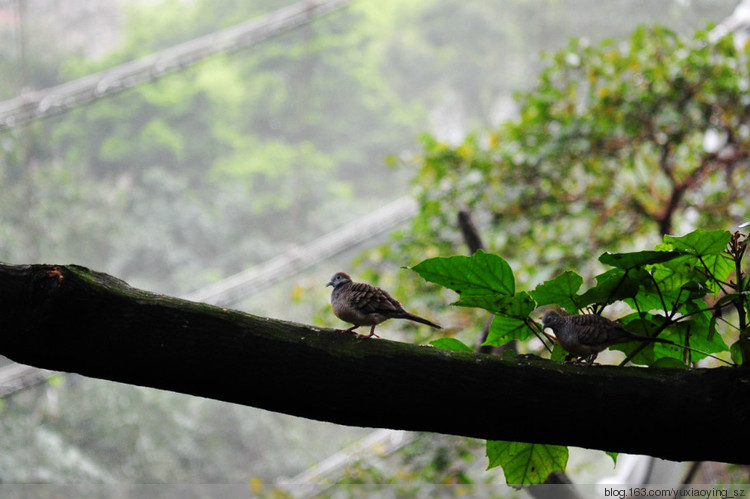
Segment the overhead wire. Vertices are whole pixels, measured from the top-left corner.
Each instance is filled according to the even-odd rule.
[[[153,81],[167,74],[183,70],[208,57],[221,53],[231,52],[257,44],[270,37],[310,22],[353,1],[351,0],[304,0],[234,26],[208,34],[149,55],[66,83],[36,91],[25,91],[16,97],[0,103],[0,131],[5,131],[42,118],[62,113],[84,104],[106,97],[143,83]]]

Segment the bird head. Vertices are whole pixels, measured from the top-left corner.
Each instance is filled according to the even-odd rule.
[[[332,286],[335,288],[341,285],[352,281],[349,275],[343,272],[339,272],[334,274],[330,280],[325,286]]]
[[[549,328],[553,328],[555,324],[556,324],[563,318],[557,311],[553,310],[548,310],[550,311],[545,312],[542,318],[542,323],[543,329]]]

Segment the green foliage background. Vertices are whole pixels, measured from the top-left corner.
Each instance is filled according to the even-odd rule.
[[[548,62],[534,90],[517,94],[521,116],[496,128],[477,133],[456,146],[423,135],[423,152],[413,160],[418,167],[415,184],[422,210],[411,226],[361,260],[365,268],[390,259],[416,263],[425,257],[467,252],[455,219],[459,210],[471,210],[489,252],[502,255],[513,267],[517,282],[535,284],[572,268],[589,283],[603,268],[596,258],[601,251],[641,250],[656,245],[666,233],[683,234],[697,227],[734,229],[748,217],[748,173],[747,100],[743,93],[749,82],[747,59],[735,48],[729,37],[710,45],[703,30],[688,39],[662,27],[639,27],[627,41],[606,40],[594,46],[575,39],[565,48],[547,56]],[[707,134],[718,137],[719,150],[709,150],[703,145]],[[466,321],[463,312],[457,312],[456,322]],[[570,309],[570,302],[559,304]]]

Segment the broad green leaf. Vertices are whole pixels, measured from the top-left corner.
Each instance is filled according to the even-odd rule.
[[[646,285],[650,284],[650,279],[645,271],[641,269],[632,270],[627,272],[619,268],[615,268],[596,277],[597,281],[597,285],[589,289],[580,296],[578,303],[581,308],[594,304],[605,304],[635,296],[641,285]]]
[[[633,341],[631,342],[613,345],[610,349],[623,352],[626,356],[630,356],[634,351],[639,350],[637,354],[631,358],[631,363],[638,365],[645,365],[650,366],[656,361],[657,357],[654,352],[655,343],[645,343],[641,341]],[[644,336],[653,336],[658,329],[661,323],[661,318],[646,314],[642,317],[637,313],[632,313],[617,320],[628,330],[633,333]],[[680,349],[670,345],[674,350],[672,357],[679,358]]]
[[[680,360],[675,358],[669,357],[662,357],[655,360],[651,367],[668,368],[679,368],[683,369],[687,368],[686,364]]]
[[[552,352],[550,356],[550,360],[557,362],[564,362],[568,355],[568,352],[556,341],[553,345]]]
[[[627,253],[603,253],[598,260],[602,263],[615,267],[626,270],[647,265],[665,262],[684,254],[680,251],[659,251],[648,250],[644,251]]]
[[[646,343],[645,345],[641,342],[632,342],[617,344],[610,347],[611,350],[623,352],[626,357],[630,357],[637,349],[639,352],[630,358],[630,362],[635,365],[651,366],[655,362],[656,358],[654,354],[654,343]]]
[[[664,236],[664,242],[672,245],[673,248],[680,250],[699,256],[714,255],[718,255],[725,251],[731,238],[730,232],[721,230],[713,231],[707,231],[702,229],[698,229],[690,233],[680,237],[667,235]]]
[[[453,290],[462,296],[501,295],[513,295],[515,291],[515,284],[512,270],[507,262],[503,258],[479,250],[471,256],[458,256],[430,258],[411,268],[427,281],[435,283]]]
[[[682,285],[681,290],[688,292],[687,297],[692,300],[704,297],[709,291],[709,288],[704,285],[703,283],[695,281],[690,281]]]
[[[715,321],[712,321],[713,315],[710,311],[696,312],[702,309],[703,305],[702,302],[687,302],[685,306],[684,310],[691,313],[690,319],[681,321],[674,325],[669,327],[663,337],[679,344],[685,344],[701,351],[708,353],[716,353],[725,351],[729,348],[724,341],[721,335],[716,332],[715,325]],[[693,360],[699,360],[706,356],[696,352],[692,352],[691,356]]]
[[[719,281],[726,281],[730,274],[735,271],[734,263],[732,260],[724,255],[710,255],[702,258],[703,263],[714,278]],[[721,289],[719,285],[713,281],[708,281],[708,287],[715,293],[719,292]],[[704,268],[702,264],[700,268]]]
[[[493,294],[491,295],[461,295],[457,301],[452,303],[452,305],[466,307],[482,308],[488,311],[492,311],[507,307],[507,302],[514,297],[503,294]]]
[[[569,313],[576,313],[579,308],[577,305],[577,293],[583,282],[583,278],[575,272],[567,271],[562,274],[537,286],[530,294],[538,305],[556,304],[561,306]]]
[[[568,447],[562,446],[501,441],[488,441],[486,445],[486,454],[489,460],[488,469],[498,466],[502,467],[506,480],[509,485],[519,486],[543,483],[552,472],[557,471],[565,472],[568,459]]]
[[[665,305],[670,312],[673,304],[677,302],[678,297],[680,297],[680,289],[673,289],[669,291],[656,292],[655,288],[645,290],[641,288],[636,296],[632,298],[625,298],[624,300],[632,309],[651,310],[663,310]],[[635,305],[637,301],[638,306]]]
[[[522,292],[512,297],[508,297],[503,307],[497,311],[493,311],[495,314],[486,340],[484,345],[493,346],[499,346],[513,339],[524,340],[533,335],[534,331],[529,327],[526,321],[529,315],[536,307],[535,303],[526,292]]]
[[[514,339],[522,341],[534,335],[534,333],[529,327],[524,320],[512,317],[501,315],[496,315],[493,319],[487,338],[483,344],[487,346],[500,346]]]
[[[642,349],[631,361],[635,364],[654,366],[670,367],[684,364],[686,358],[696,361],[705,358],[705,353],[715,353],[726,351],[727,347],[719,334],[709,335],[711,313],[707,312],[693,313],[690,321],[681,321],[668,327],[660,333],[658,337],[669,341],[675,344],[655,343],[644,345],[638,341],[612,346],[613,350],[623,351],[627,356],[637,349]],[[667,319],[663,316],[647,314],[642,318],[636,314],[631,314],[619,320],[633,333],[652,337],[656,331],[660,330]],[[683,346],[685,344],[693,349],[688,351]],[[698,305],[690,304],[693,308]]]
[[[524,319],[536,308],[536,304],[526,292],[521,292],[512,296],[499,295],[463,296],[453,305],[482,308],[492,313]]]
[[[699,229],[684,236],[664,236],[665,243],[658,247],[671,247],[682,251],[687,254],[672,261],[655,266],[654,277],[664,289],[673,289],[692,281],[705,284],[713,293],[719,292],[720,286],[713,280],[725,281],[734,270],[733,262],[724,254],[732,234],[727,231],[707,231]],[[706,272],[710,273],[710,276],[706,277]]]
[[[446,338],[441,338],[431,341],[430,344],[431,345],[438,348],[447,350],[456,351],[473,352],[473,349],[468,346],[459,340],[455,338],[445,337]]]
[[[678,290],[688,282],[707,283],[707,278],[703,270],[703,266],[700,259],[693,255],[684,255],[670,261],[655,265],[652,271],[654,279],[662,292],[672,290]],[[716,258],[714,257],[705,257],[708,258]]]
[[[717,301],[716,305],[723,307],[731,302],[742,301],[748,302],[747,301],[750,297],[750,293],[745,291],[738,293],[729,293],[723,296]]]
[[[743,364],[743,355],[742,351],[741,340],[739,340],[731,345],[730,350],[730,355],[733,362],[738,366]]]

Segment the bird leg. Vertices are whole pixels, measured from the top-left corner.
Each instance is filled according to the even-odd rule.
[[[371,328],[369,335],[360,334],[359,336],[366,339],[375,336],[376,338],[380,338],[379,335],[375,334],[374,330],[375,330],[376,325],[373,325]]]
[[[350,328],[346,329],[336,329],[337,332],[346,333],[359,334],[354,332],[353,330],[359,327],[359,325],[355,325]]]
[[[569,354],[565,357],[564,362],[573,364],[578,365],[591,365],[595,364],[594,361],[598,354],[593,354],[587,357],[578,357],[571,354]]]
[[[589,358],[587,365],[593,365],[596,358],[598,354],[599,353],[593,353]]]

